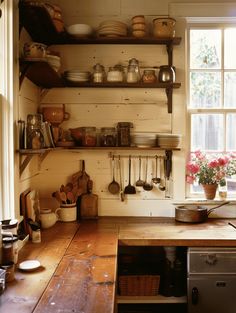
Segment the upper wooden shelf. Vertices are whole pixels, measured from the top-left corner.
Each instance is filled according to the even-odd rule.
[[[125,37],[100,37],[78,38],[74,38],[67,33],[66,30],[62,33],[58,33],[48,12],[42,4],[38,3],[33,4],[22,1],[19,3],[20,21],[22,26],[27,30],[31,37],[34,41],[43,43],[47,45],[58,44],[144,44],[142,45],[153,44],[166,45],[168,50],[174,45],[179,45],[181,41],[181,37],[166,38],[144,37],[145,38]]]

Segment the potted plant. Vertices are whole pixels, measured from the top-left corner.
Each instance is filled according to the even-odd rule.
[[[230,177],[236,173],[236,155],[231,153],[232,154],[220,154],[216,155],[210,154],[205,154],[198,150],[192,153],[190,159],[187,163],[186,168],[187,173],[186,178],[187,183],[193,184],[196,180],[200,184],[201,184],[204,190],[206,198],[210,200],[214,199],[218,185],[222,185],[226,182],[226,177]]]

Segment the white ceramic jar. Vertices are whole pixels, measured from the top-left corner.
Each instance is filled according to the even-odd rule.
[[[53,226],[57,221],[58,219],[58,215],[50,210],[51,209],[41,209],[40,214],[40,219],[42,228],[49,228]]]
[[[67,204],[61,205],[61,207],[57,209],[56,209],[55,213],[58,214],[59,218],[60,221],[65,222],[69,222],[76,221],[77,215],[77,210],[76,203],[71,203],[73,204]]]

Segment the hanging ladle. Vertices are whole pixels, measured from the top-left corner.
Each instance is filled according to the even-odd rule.
[[[113,178],[112,182],[108,185],[108,191],[112,194],[118,194],[120,191],[120,187],[119,183],[115,181],[115,163],[114,156],[113,154],[112,161],[112,174]]]
[[[155,176],[152,180],[154,184],[159,184],[161,181],[160,177],[157,177],[158,165],[158,157],[156,154],[155,159],[156,163],[155,161],[156,165],[156,178]]]
[[[164,191],[165,191],[166,188],[165,185],[162,184],[161,175],[161,157],[159,160],[159,174],[160,180],[159,187],[158,185],[159,190]]]
[[[127,186],[125,187],[124,192],[126,194],[136,194],[136,190],[134,186],[131,185],[131,156],[129,156],[129,182]]]
[[[146,171],[145,182],[143,186],[143,189],[146,191],[151,191],[153,189],[153,185],[147,182],[148,174],[148,155],[146,158]]]
[[[143,186],[145,182],[140,178],[141,174],[141,156],[139,156],[139,177],[137,181],[136,182],[136,186],[141,187]]]

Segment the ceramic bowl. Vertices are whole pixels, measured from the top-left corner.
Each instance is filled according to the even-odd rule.
[[[41,43],[33,42],[28,42],[24,44],[23,53],[24,51],[24,57],[27,58],[44,58],[46,55],[46,48],[47,46]]]
[[[66,28],[67,32],[71,35],[75,37],[79,37],[88,36],[92,34],[93,30],[93,29],[90,25],[86,24],[74,24],[67,27]]]
[[[70,114],[66,112],[65,111],[64,107],[55,107],[51,106],[53,107],[43,107],[42,111],[43,115],[44,121],[50,122],[53,126],[57,126],[61,124],[64,121],[69,119],[70,118]]]

